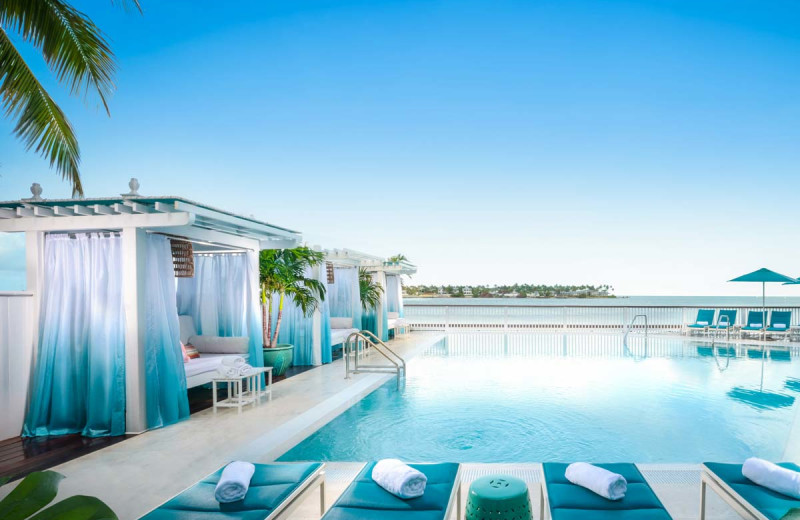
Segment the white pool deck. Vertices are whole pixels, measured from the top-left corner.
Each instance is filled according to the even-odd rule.
[[[137,518],[231,460],[248,460],[254,462],[270,462],[393,376],[382,374],[360,374],[345,380],[343,361],[339,360],[274,384],[274,398],[239,414],[233,409],[218,410],[215,414],[211,409],[192,415],[188,421],[143,434],[52,468],[68,477],[61,484],[59,498],[80,494],[97,496],[107,503],[123,520]],[[639,467],[675,520],[699,518],[700,474],[698,465],[643,464]],[[464,500],[470,482],[480,476],[497,472],[515,475],[528,482],[535,511],[538,511],[540,464],[471,464],[464,464]],[[326,504],[331,505],[364,463],[336,462],[326,465]],[[391,342],[393,346],[407,361],[443,337],[440,332],[416,332]],[[707,519],[734,519],[740,517],[716,496],[710,492]],[[296,519],[319,519],[318,497],[312,496],[293,514]],[[16,482],[0,488],[0,498],[4,497],[16,486]]]

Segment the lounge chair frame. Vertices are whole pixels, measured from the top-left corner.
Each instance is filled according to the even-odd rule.
[[[719,478],[705,464],[701,464],[701,489],[700,512],[700,520],[706,520],[706,507],[707,489],[709,487],[741,516],[748,520],[770,520],[754,508],[732,488]]]
[[[318,469],[313,472],[274,510],[263,520],[287,520],[291,515],[301,504],[305,498],[317,488],[319,489],[320,497],[320,515],[325,514],[325,464],[323,463]],[[144,517],[197,484],[197,481],[180,492],[165,500],[158,505],[139,517]],[[215,474],[216,470],[203,478]]]

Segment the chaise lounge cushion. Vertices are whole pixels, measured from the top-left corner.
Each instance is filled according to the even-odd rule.
[[[349,317],[330,317],[330,329],[351,329],[353,326],[353,318]]]
[[[366,465],[323,518],[329,520],[379,519],[384,520],[443,520],[456,482],[459,465],[455,463],[425,464],[408,464],[425,474],[428,480],[423,496],[406,500],[393,495],[376,484],[371,477],[375,462],[371,462]]]
[[[215,499],[214,491],[224,468],[220,469],[143,517],[148,520],[217,520],[221,519],[252,520],[263,520],[285,501],[289,495],[321,467],[322,463],[298,463],[294,464],[257,464],[245,500],[222,504]]]
[[[587,489],[569,482],[565,475],[567,463],[543,463],[549,506],[553,520],[583,520],[587,518],[594,520],[672,520],[669,514],[634,464],[626,463],[596,464],[596,465],[623,476],[629,484],[624,498],[616,501],[608,500]],[[587,510],[592,513],[587,517]]]
[[[248,354],[249,342],[249,338],[245,337],[224,337],[195,335],[190,338],[190,342],[197,350],[201,354]]]
[[[754,508],[770,520],[780,520],[790,509],[800,507],[800,500],[782,494],[763,487],[751,481],[742,475],[742,464],[736,464],[718,463],[708,462],[704,464],[718,479],[722,481],[737,493]],[[778,463],[779,466],[796,471],[800,471],[800,466],[792,463]]]

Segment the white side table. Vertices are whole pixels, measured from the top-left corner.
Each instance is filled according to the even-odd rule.
[[[253,369],[248,375],[248,392],[260,403],[261,399],[264,395],[268,395],[268,400],[272,400],[272,377],[273,367],[259,367]],[[262,388],[260,382],[260,377],[262,374],[266,374],[266,386]]]
[[[237,408],[240,414],[245,405],[260,403],[263,396],[268,394],[268,399],[272,400],[272,367],[265,367],[261,368],[256,368],[243,375],[232,377],[217,377],[211,380],[212,390],[213,411],[216,412],[217,408]],[[227,384],[227,398],[222,400],[218,400],[218,393],[217,384]],[[260,378],[261,374],[267,374],[267,384],[265,388],[261,389]]]

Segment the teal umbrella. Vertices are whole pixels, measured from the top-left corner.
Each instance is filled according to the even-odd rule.
[[[765,285],[767,283],[797,283],[798,280],[765,268],[762,268],[757,270],[730,280],[730,282],[758,282],[762,283],[762,316],[765,321],[764,325],[766,325]]]

